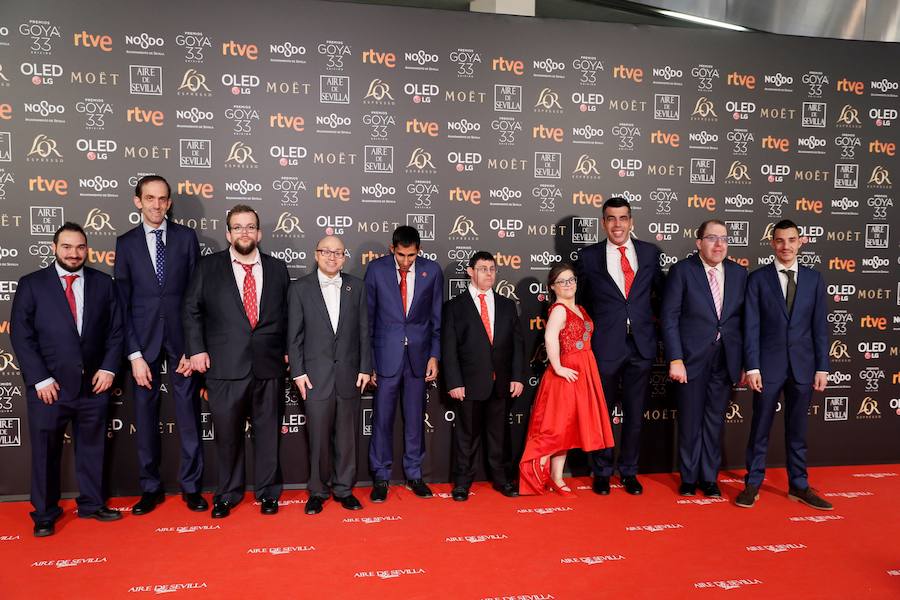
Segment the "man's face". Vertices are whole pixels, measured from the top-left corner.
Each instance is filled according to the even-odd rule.
[[[632,226],[632,220],[629,211],[629,207],[607,207],[603,213],[603,227],[606,232],[609,241],[618,246],[622,245],[628,240]]]
[[[799,231],[795,228],[773,230],[771,244],[775,252],[776,257],[779,262],[786,266],[792,265],[802,244],[800,238]]]
[[[333,278],[340,272],[345,261],[345,248],[343,242],[338,238],[333,236],[329,236],[320,241],[316,249],[316,263],[319,270],[329,278]]]
[[[407,270],[412,266],[418,253],[419,248],[415,245],[402,246],[398,244],[397,246],[391,245],[388,247],[394,256],[399,268]]]
[[[703,238],[697,240],[696,243],[701,257],[706,264],[713,266],[720,264],[725,258],[728,252],[727,229],[721,225],[713,223],[707,225]]]
[[[246,255],[252,254],[261,239],[261,235],[255,214],[251,212],[232,214],[230,218],[229,228],[226,234],[226,238],[238,254]]]
[[[140,197],[134,196],[134,203],[137,209],[141,212],[144,222],[149,226],[153,228],[158,228],[162,223],[168,210],[171,206],[171,200],[169,197],[167,185],[160,181],[152,181],[143,184]]]
[[[474,267],[467,267],[467,272],[473,285],[480,291],[486,291],[493,288],[496,277],[496,267],[495,262],[481,259],[476,262]]]
[[[58,237],[58,241],[52,245],[56,258],[57,263],[60,267],[69,272],[76,272],[82,268],[86,259],[88,249],[87,240],[81,233],[74,231],[62,231]]]

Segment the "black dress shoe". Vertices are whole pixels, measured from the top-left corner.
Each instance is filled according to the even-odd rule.
[[[451,491],[451,496],[453,500],[458,502],[467,501],[469,494],[469,489],[465,487],[459,486],[455,486]]]
[[[626,492],[631,495],[641,495],[643,492],[643,488],[636,476],[623,476],[620,478],[623,486]]]
[[[493,489],[499,492],[506,497],[518,497],[519,493],[515,485],[511,482],[506,482],[502,484],[493,483]]]
[[[713,482],[700,482],[699,488],[703,494],[707,497],[721,497],[722,495],[721,491],[717,483]]]
[[[375,480],[370,495],[370,500],[374,503],[382,503],[387,499],[388,493],[388,482],[384,480]]]
[[[341,504],[344,509],[351,510],[361,510],[363,507],[359,500],[352,494],[344,497],[335,497],[335,500]]]
[[[55,532],[55,521],[44,521],[36,522],[34,526],[33,532],[35,537],[45,537],[53,535]]]
[[[431,498],[433,495],[431,490],[422,479],[414,479],[406,481],[406,487],[410,490],[417,496],[421,498]]]
[[[209,505],[203,496],[198,491],[193,493],[182,493],[182,498],[191,511],[200,512],[204,512],[209,509]]]
[[[213,508],[211,514],[212,519],[224,518],[229,516],[232,505],[230,502],[222,500],[224,501],[214,501]]]
[[[592,489],[595,494],[602,495],[610,495],[610,488],[609,477],[605,476],[595,476],[592,485]]]
[[[759,487],[748,484],[746,484],[744,490],[739,493],[735,500],[735,505],[744,508],[752,508],[759,498]]]
[[[808,487],[804,489],[792,488],[789,489],[788,498],[792,500],[800,502],[812,508],[829,511],[833,509],[833,505],[820,496],[811,488]]]
[[[304,508],[304,512],[311,515],[320,513],[323,508],[324,498],[316,496],[311,496],[308,500]]]
[[[105,522],[118,520],[122,518],[122,514],[119,511],[111,509],[106,506],[102,506],[97,510],[88,514],[82,514],[79,512],[79,518],[89,518]]]
[[[132,507],[132,514],[140,516],[151,512],[165,500],[165,494],[162,490],[157,492],[144,492],[138,502]]]
[[[279,508],[277,499],[265,497],[261,501],[260,506],[260,510],[261,514],[266,515],[273,515],[277,513]]]
[[[695,496],[696,494],[697,484],[693,483],[686,483],[684,482],[680,484],[678,491],[679,495],[684,496]]]

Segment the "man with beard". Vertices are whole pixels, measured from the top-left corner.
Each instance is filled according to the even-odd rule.
[[[206,375],[210,409],[215,429],[218,473],[212,518],[224,518],[243,497],[245,486],[244,432],[248,413],[253,424],[255,493],[264,515],[277,514],[282,482],[278,459],[279,431],[286,361],[287,291],[290,280],[285,263],[261,252],[257,246],[261,238],[258,214],[248,205],[236,205],[226,214],[228,249],[200,259],[185,295],[183,315],[186,349],[193,370]]]
[[[78,224],[67,222],[55,233],[52,247],[56,257],[54,264],[25,276],[19,282],[11,312],[11,339],[25,384],[32,454],[31,469],[31,501],[33,505],[34,536],[41,537],[52,535],[62,511],[58,504],[60,497],[60,465],[66,427],[72,422],[77,481],[80,495],[76,499],[79,517],[107,521],[119,520],[122,514],[105,506],[102,487],[109,391],[120,362],[123,341],[122,318],[113,281],[109,276],[84,265],[88,250],[86,234]]]

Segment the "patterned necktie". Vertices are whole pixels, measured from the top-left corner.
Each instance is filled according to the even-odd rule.
[[[717,315],[720,319],[722,314],[722,300],[721,293],[717,277],[716,276],[716,270],[712,268],[708,270],[709,285],[713,298]]]
[[[77,312],[76,301],[73,288],[74,281],[80,276],[76,274],[63,275],[66,282],[65,294],[77,329]]]
[[[492,344],[492,331],[490,323],[488,308],[486,300],[486,294],[481,292],[478,296],[480,301],[480,314],[482,322],[484,326],[490,343]]]
[[[621,255],[621,266],[624,276],[624,288],[625,292],[624,294],[626,298],[628,297],[635,275],[626,255],[626,246],[619,246],[618,249]]]
[[[165,245],[162,238],[163,230],[161,229],[152,230],[156,237],[156,275],[160,286],[162,286],[165,272]]]
[[[254,264],[241,264],[245,272],[245,276],[243,286],[243,304],[252,330],[256,327],[258,320],[258,313],[256,291],[256,285],[255,278],[252,271]]]
[[[796,293],[796,283],[794,278],[794,274],[793,270],[783,269],[780,271],[787,277],[786,298],[786,305],[788,314],[791,313]]]
[[[400,278],[399,284],[404,316],[407,312],[407,275],[410,270],[399,268]]]

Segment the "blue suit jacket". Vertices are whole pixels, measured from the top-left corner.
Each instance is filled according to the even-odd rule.
[[[782,381],[789,372],[798,384],[811,384],[816,371],[829,372],[827,314],[824,278],[818,272],[802,266],[798,268],[797,288],[792,313],[788,314],[775,264],[770,264],[755,271],[749,275],[745,300],[744,334],[745,340],[744,353],[746,370],[760,369],[763,381]]]
[[[617,360],[626,354],[626,322],[630,317],[634,340],[641,355],[647,360],[656,357],[656,332],[655,315],[658,309],[658,302],[662,295],[664,279],[659,262],[660,250],[654,244],[632,239],[638,259],[638,268],[627,301],[608,272],[606,260],[606,240],[583,249],[577,265],[578,289],[581,302],[587,309],[595,325],[591,343],[598,363]]]
[[[404,315],[396,269],[396,262],[392,253],[374,260],[369,264],[364,279],[366,287],[370,332],[375,370],[378,375],[393,376],[401,370],[404,351],[404,339],[408,339],[408,354],[413,372],[417,377],[424,376],[428,360],[431,356],[440,359],[441,354],[440,335],[443,298],[443,274],[439,265],[435,262],[418,256],[414,265],[416,281],[408,314]]]
[[[168,341],[177,356],[184,353],[184,337],[181,318],[181,308],[183,297],[199,255],[199,246],[196,234],[193,229],[168,221],[166,227],[165,268],[163,286],[159,285],[148,250],[143,223],[118,237],[116,244],[116,257],[114,275],[124,313],[125,327],[125,356],[140,351],[146,361],[151,363],[159,357],[164,337]]]
[[[723,304],[721,318],[717,316],[704,265],[696,252],[693,256],[678,262],[669,269],[661,312],[662,332],[667,362],[678,359],[683,360],[689,380],[698,376],[709,350],[719,334],[725,354],[727,369],[732,383],[739,382],[743,356],[743,306],[748,270],[730,260],[725,260],[723,264],[725,279]]]
[[[110,276],[89,267],[84,267],[84,297],[82,334],[79,335],[54,264],[25,276],[19,282],[12,306],[11,323],[11,339],[26,386],[27,399],[37,401],[34,385],[52,376],[60,386],[59,401],[76,401],[82,388],[83,379],[90,380],[98,369],[103,369],[115,373],[120,365],[123,339],[122,317],[114,284]]]

